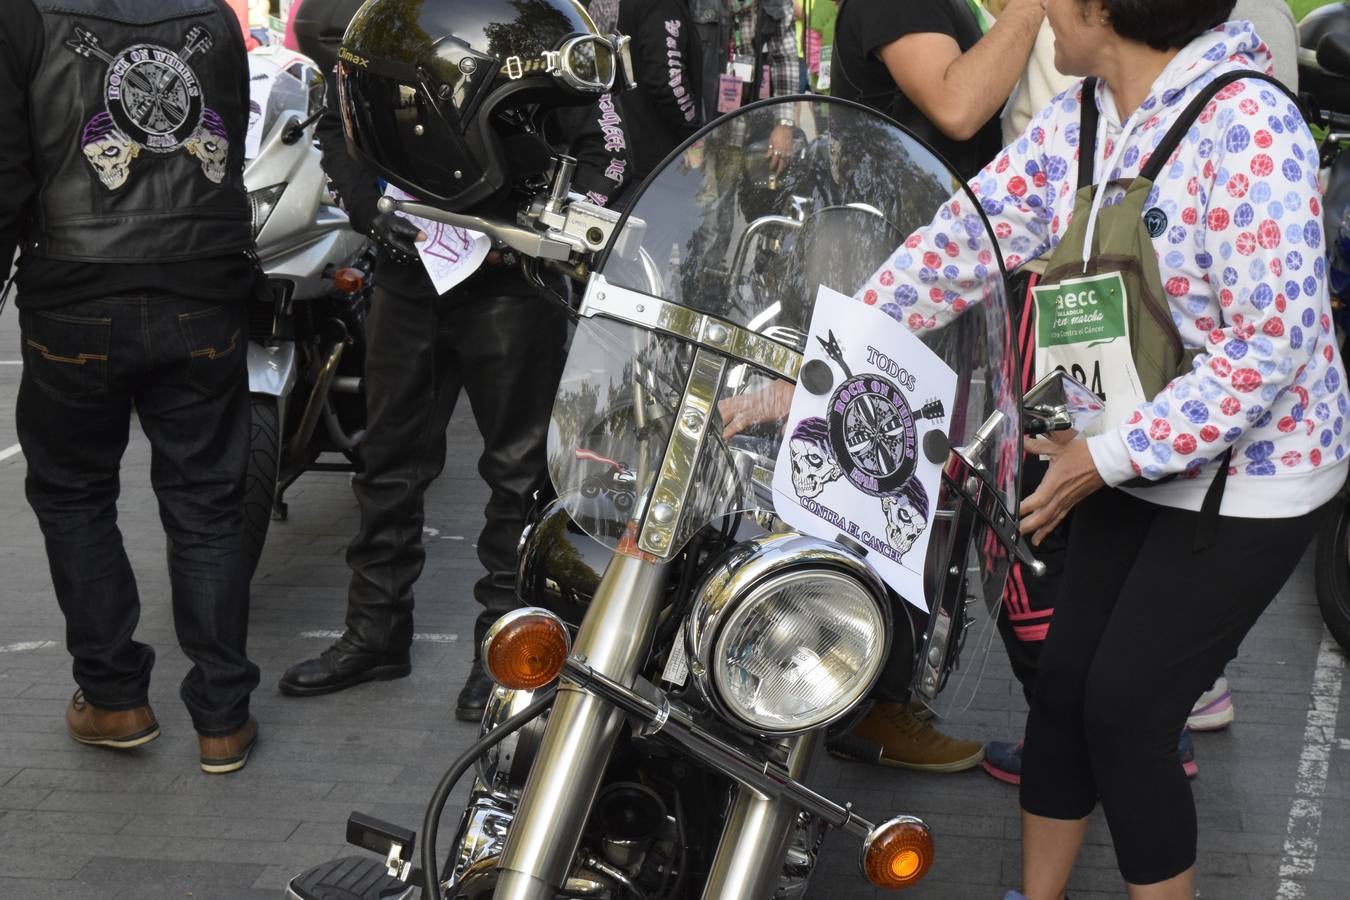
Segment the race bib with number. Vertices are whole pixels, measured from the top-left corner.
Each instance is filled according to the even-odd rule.
[[[1125,285],[1118,272],[1065,280],[1053,285],[1039,286],[1033,289],[1036,308],[1036,371],[1042,376],[1056,370],[1065,371],[1099,398],[1106,410],[1083,433],[1087,436],[1104,432],[1129,417],[1133,410],[1146,400],[1130,348]]]

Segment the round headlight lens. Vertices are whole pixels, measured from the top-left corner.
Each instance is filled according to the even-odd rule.
[[[729,712],[765,733],[794,733],[816,728],[843,715],[864,697],[884,664],[888,624],[877,599],[866,586],[847,574],[817,569],[787,571],[765,580],[737,605],[719,632],[713,654],[713,680],[719,697]]]

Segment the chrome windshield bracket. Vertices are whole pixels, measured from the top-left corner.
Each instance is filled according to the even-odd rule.
[[[1001,493],[990,481],[979,459],[1006,419],[996,410],[966,445],[951,451],[942,473],[945,488],[958,498],[955,514],[949,527],[952,551],[950,568],[942,576],[927,628],[920,642],[913,687],[915,692],[926,700],[933,700],[942,689],[961,644],[966,623],[963,606],[966,601],[967,554],[976,525],[981,522],[992,531],[1002,546],[1037,576],[1045,572],[1044,564],[1035,559],[1025,538],[1019,534],[1017,517],[1008,510]]]
[[[728,365],[726,358],[701,347],[696,351],[686,386],[678,408],[676,421],[664,454],[651,499],[644,514],[638,544],[641,550],[659,559],[667,559],[678,547],[675,539],[681,523],[688,513],[687,503],[707,431],[714,419],[715,405]]]
[[[597,272],[591,276],[579,313],[583,316],[601,316],[667,334],[795,382],[802,363],[802,354],[795,348],[727,321],[666,300],[612,284]]]

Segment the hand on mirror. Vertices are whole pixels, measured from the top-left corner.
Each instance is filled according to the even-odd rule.
[[[723,439],[727,440],[748,428],[766,421],[778,421],[786,418],[790,408],[794,386],[791,382],[779,380],[756,392],[729,397],[718,402],[718,412],[724,422]]]
[[[1031,535],[1031,543],[1035,546],[1060,523],[1076,504],[1105,484],[1094,464],[1086,440],[1075,438],[1075,431],[1052,433],[1049,438],[1023,438],[1026,452],[1048,457],[1048,469],[1038,488],[1020,503],[1019,533]]]
[[[790,126],[780,123],[775,126],[770,136],[767,154],[770,160],[770,170],[776,174],[781,172],[786,166],[793,150],[794,138],[794,129]]]

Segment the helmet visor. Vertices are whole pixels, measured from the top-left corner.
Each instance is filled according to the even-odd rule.
[[[478,154],[469,146],[459,121],[447,121],[446,115],[458,120],[458,111],[453,103],[439,104],[422,82],[406,82],[341,60],[338,71],[340,105],[345,132],[353,150],[376,167],[388,179],[419,199],[441,203],[453,208],[477,202],[500,185],[490,184]]]

